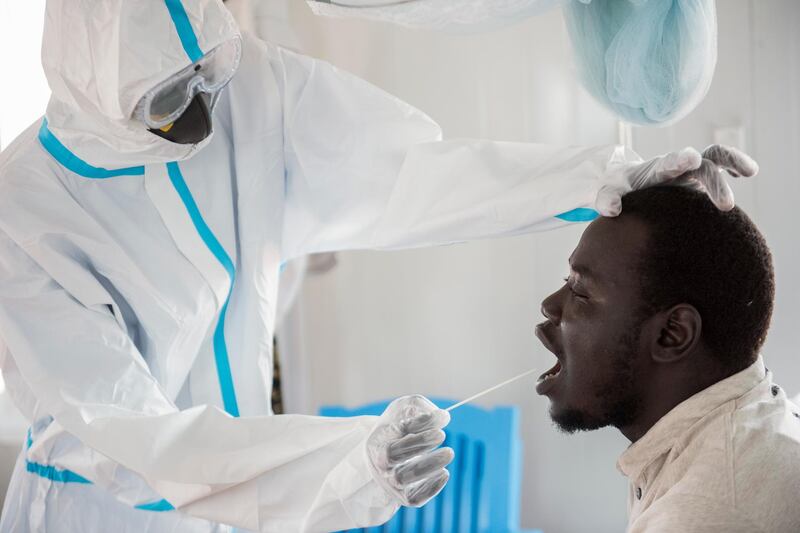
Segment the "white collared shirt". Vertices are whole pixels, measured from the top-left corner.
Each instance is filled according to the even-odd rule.
[[[783,390],[772,382],[772,377],[760,359],[741,372],[715,384],[681,403],[661,419],[639,440],[628,448],[618,460],[618,469],[630,480],[628,533],[714,533],[800,532],[800,409],[787,398]]]

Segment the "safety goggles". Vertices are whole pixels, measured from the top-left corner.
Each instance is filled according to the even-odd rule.
[[[160,129],[168,126],[179,118],[184,113],[194,97],[200,92],[212,95],[211,104],[212,110],[222,89],[229,83],[237,69],[241,56],[241,41],[237,38],[221,44],[206,54],[200,59],[151,89],[140,101],[135,111],[135,116],[150,128]]]

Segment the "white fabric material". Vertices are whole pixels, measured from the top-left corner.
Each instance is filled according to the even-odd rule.
[[[245,35],[242,64],[215,111],[216,135],[178,166],[202,220],[237,269],[223,328],[240,419],[225,414],[215,358],[214,334],[231,281],[198,231],[161,161],[179,155],[159,140],[130,132],[125,117],[139,90],[106,79],[103,60],[86,73],[86,52],[111,49],[124,64],[133,43],[142,43],[145,65],[164,48],[170,52],[134,77],[156,82],[158,67],[176,71],[183,65],[169,26],[157,13],[162,4],[120,1],[104,3],[49,3],[47,51],[56,43],[80,52],[62,57],[63,67],[44,58],[55,93],[47,114],[55,138],[88,164],[113,169],[147,162],[144,173],[97,180],[72,172],[37,140],[38,122],[0,156],[0,337],[8,348],[1,360],[10,394],[32,423],[31,444],[20,461],[74,473],[93,484],[65,484],[28,472],[22,463],[13,479],[0,525],[0,532],[93,530],[102,509],[110,531],[223,531],[221,523],[263,532],[330,531],[385,522],[398,507],[370,476],[364,445],[376,418],[333,419],[271,415],[272,347],[280,263],[313,252],[362,248],[400,248],[516,234],[568,224],[553,216],[580,207],[591,207],[610,175],[639,157],[618,147],[572,148],[465,140],[442,142],[439,126],[419,111],[376,88],[325,63],[302,57]],[[229,35],[220,2],[187,3],[192,22],[209,21],[211,37],[199,37],[201,45]],[[132,509],[163,498],[179,510],[160,513]],[[74,25],[68,34],[54,35],[62,17]],[[65,86],[71,69],[83,76],[83,84]]]
[[[232,527],[215,524],[177,512],[152,512],[136,510],[120,504],[113,494],[96,485],[65,483],[31,483],[19,484],[16,480],[27,477],[25,452],[23,450],[12,473],[15,481],[7,497],[3,513],[3,526],[5,531],[32,533],[52,533],[101,532],[128,533],[151,532],[157,533],[172,532],[232,533]],[[45,504],[33,511],[29,505],[39,503]],[[34,512],[39,515],[35,519],[31,516]]]
[[[484,31],[499,28],[519,21],[527,17],[540,14],[569,0],[461,0],[457,1],[445,0],[306,0],[315,14],[336,17],[356,17],[393,23],[408,27],[435,30],[466,31]]]
[[[149,133],[145,125],[132,119],[133,110],[146,92],[192,63],[182,44],[164,1],[150,0],[135,2],[127,0],[105,0],[99,3],[88,0],[48,0],[46,7],[42,55],[43,66],[52,94],[47,111],[50,128],[62,142],[67,143],[78,157],[97,167],[138,165],[184,159],[197,151],[197,146],[175,144]],[[235,21],[219,0],[193,0],[182,4],[194,29],[202,28],[202,32],[195,32],[200,49],[205,53],[239,34]]]
[[[794,533],[800,530],[800,509],[797,500],[800,483],[800,408],[789,400],[783,390],[773,384],[771,376],[760,359],[749,368],[704,390],[675,407],[619,458],[618,467],[630,480],[628,533],[718,533]]]

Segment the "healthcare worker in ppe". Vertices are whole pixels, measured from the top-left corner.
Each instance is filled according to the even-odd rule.
[[[239,32],[220,0],[105,0],[101,2],[47,1],[42,61],[53,93],[45,115],[0,155],[0,360],[9,393],[32,424],[5,502],[0,531],[158,531],[228,531],[231,526],[263,532],[331,531],[386,522],[401,504],[421,505],[446,483],[450,449],[438,449],[448,417],[421,396],[395,401],[382,416],[344,419],[270,415],[272,338],[280,264],[313,252],[361,248],[384,249],[440,244],[548,229],[619,211],[620,193],[675,178],[701,183],[723,208],[733,204],[720,164],[741,175],[754,172],[745,156],[715,148],[704,157],[690,149],[646,162],[620,147],[571,148],[467,140],[442,142],[439,126],[422,113],[373,86],[327,64],[283,50]]]

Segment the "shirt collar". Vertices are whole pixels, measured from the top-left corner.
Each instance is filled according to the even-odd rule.
[[[664,416],[640,439],[629,447],[620,457],[617,464],[618,469],[627,477],[632,480],[638,479],[646,467],[673,448],[677,440],[683,436],[695,423],[726,402],[741,397],[766,380],[770,380],[770,376],[760,356],[750,367],[703,390],[679,404]]]

